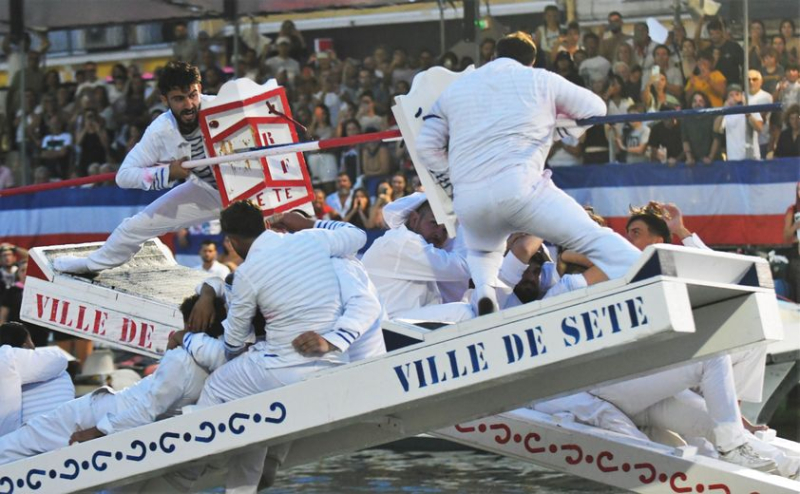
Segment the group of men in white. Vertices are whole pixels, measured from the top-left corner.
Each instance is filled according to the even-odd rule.
[[[222,210],[214,181],[204,170],[187,172],[175,156],[198,158],[197,149],[186,140],[195,132],[201,91],[197,69],[182,63],[168,64],[158,85],[170,110],[157,119],[121,167],[119,184],[146,188],[167,188],[180,178],[187,180],[123,224],[89,258],[59,258],[55,269],[80,274],[120,265],[134,255],[146,239],[219,216],[222,230],[244,262],[226,281],[212,276],[182,307],[187,329],[175,333],[157,371],[134,386],[116,393],[103,389],[30,418],[24,412],[24,385],[42,377],[24,375],[33,351],[49,355],[50,349],[0,347],[0,370],[4,395],[0,410],[0,464],[145,424],[178,413],[184,405],[212,406],[298,382],[311,374],[387,352],[379,325],[385,317],[448,324],[623,276],[646,245],[669,241],[675,234],[688,247],[706,248],[697,236],[686,231],[676,206],[653,204],[631,216],[625,238],[598,224],[585,210],[553,184],[543,164],[555,134],[575,135],[576,129],[555,129],[556,115],[577,120],[605,114],[606,107],[600,98],[552,73],[532,68],[537,49],[528,35],[516,32],[498,41],[495,60],[453,82],[429,111],[414,144],[421,163],[451,196],[460,227],[454,239],[438,224],[425,194],[416,193],[386,206],[383,215],[390,230],[374,242],[359,261],[355,256],[367,241],[365,233],[347,222],[313,221],[297,211],[273,217],[266,229],[261,210],[250,202],[237,202]],[[760,401],[766,350],[762,348],[707,360],[555,400],[530,405],[545,413],[569,413],[586,423],[647,439],[679,436],[710,455],[737,464],[794,478],[800,473],[800,460],[758,441],[752,433],[757,428],[743,420],[737,400]],[[269,485],[291,446],[247,448],[228,459],[227,492],[255,492],[259,485]],[[157,484],[189,493],[204,470],[200,466],[128,488],[151,492]],[[560,272],[547,245],[557,246],[573,274]],[[6,386],[18,390],[11,407],[5,399]],[[175,147],[185,149],[188,154],[174,155]]]

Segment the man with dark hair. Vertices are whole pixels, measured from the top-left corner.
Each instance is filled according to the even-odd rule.
[[[199,254],[202,263],[194,268],[196,269],[204,271],[210,275],[224,279],[230,272],[229,268],[217,260],[217,248],[216,243],[212,240],[204,240],[201,244]]]
[[[453,208],[464,229],[464,237],[468,251],[467,260],[476,289],[472,297],[480,315],[496,310],[495,288],[507,236],[515,232],[529,233],[585,255],[610,278],[622,277],[639,256],[639,252],[617,234],[594,223],[580,205],[554,185],[544,165],[556,131],[575,140],[583,131],[578,129],[556,129],[556,115],[576,119],[605,115],[607,106],[600,97],[567,81],[557,74],[530,67],[537,50],[529,35],[518,32],[505,37],[498,43],[497,58],[484,66],[459,78],[444,90],[425,118],[416,143],[419,159],[442,188],[454,198]]]
[[[298,233],[284,234],[265,229],[260,209],[250,202],[239,201],[224,209],[220,217],[221,227],[236,252],[245,260],[236,271],[230,295],[228,316],[224,323],[224,348],[229,361],[212,375],[206,383],[198,405],[208,407],[259,393],[301,380],[304,376],[345,362],[348,348],[367,328],[358,321],[342,322],[342,295],[331,257],[353,256],[366,242],[366,234],[348,223],[312,220],[296,213],[289,213],[273,217],[271,225],[277,230]],[[230,460],[227,488],[256,489],[267,452],[265,447],[258,446],[236,456]],[[265,317],[268,339],[258,342],[245,355],[246,343],[252,336],[251,321],[258,310]]]
[[[671,243],[671,235],[665,218],[666,214],[660,206],[656,202],[652,202],[645,206],[637,208],[631,207],[631,212],[626,225],[626,232],[628,240],[639,250],[643,250],[646,246],[659,243]]]
[[[35,348],[27,328],[20,322],[8,322],[0,326],[0,438],[18,429],[24,424],[58,407],[63,403],[73,399],[75,394],[75,389],[69,376],[66,372],[68,362],[65,354],[58,347]]]
[[[115,393],[104,387],[82,397],[64,403],[57,408],[30,421],[13,433],[0,437],[0,465],[20,459],[64,447],[72,443],[85,441],[148,424],[154,421],[179,414],[184,406],[194,404],[200,395],[207,376],[225,362],[222,344],[215,338],[222,334],[222,321],[226,314],[223,301],[219,299],[216,303],[216,318],[203,335],[177,331],[170,336],[169,350],[164,354],[155,373],[143,379],[135,385]],[[185,321],[197,299],[196,295],[184,300],[180,307]],[[191,338],[192,354],[177,346],[179,341],[184,345]]]
[[[126,262],[136,254],[146,240],[197,224],[216,219],[222,205],[211,167],[187,170],[180,165],[185,161],[205,158],[205,152],[198,118],[201,102],[205,97],[201,93],[200,74],[198,68],[183,62],[169,62],[163,70],[159,79],[162,103],[171,109],[155,119],[148,127],[139,143],[129,152],[116,176],[116,183],[123,188],[137,188],[145,190],[159,190],[173,187],[180,179],[185,181],[118,226],[100,249],[94,251],[87,257],[63,256],[54,261],[55,270],[79,274],[100,271],[118,266]]]
[[[744,52],[741,46],[736,42],[726,39],[724,26],[719,20],[715,19],[708,22],[707,27],[708,33],[712,44],[702,52],[713,56],[714,49],[718,49],[720,53],[714,69],[720,71],[725,77],[728,84],[734,83],[741,84],[742,82],[744,62]]]
[[[630,43],[631,38],[623,32],[623,17],[618,11],[612,11],[607,15],[608,23],[600,45],[600,55],[613,62],[614,61],[617,48],[621,43]]]

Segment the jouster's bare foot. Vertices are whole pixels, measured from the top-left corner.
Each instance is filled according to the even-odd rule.
[[[94,273],[88,266],[88,259],[84,257],[68,256],[62,256],[57,258],[53,262],[53,267],[60,272],[80,275]]]

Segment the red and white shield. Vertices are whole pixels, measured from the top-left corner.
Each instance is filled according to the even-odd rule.
[[[291,111],[284,89],[271,80],[264,85],[259,85],[249,79],[243,78],[226,83],[212,102],[204,104],[200,112],[200,122],[208,157],[227,155],[249,148],[298,143],[298,137],[291,119]],[[260,206],[265,216],[300,208],[313,215],[313,191],[303,154],[297,152],[251,160],[236,161],[214,166],[214,170],[224,208],[237,200],[252,200]]]

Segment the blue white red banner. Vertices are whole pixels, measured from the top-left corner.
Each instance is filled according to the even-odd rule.
[[[698,165],[691,168],[682,165],[672,168],[655,164],[619,165],[596,165],[554,169],[554,181],[580,203],[592,205],[618,231],[623,231],[629,206],[643,205],[652,200],[676,203],[684,213],[687,226],[698,233],[706,243],[717,245],[766,245],[782,243],[783,219],[787,208],[794,203],[795,186],[800,179],[800,160],[792,157],[773,161],[716,163],[711,166]],[[70,188],[0,198],[0,240],[26,247],[104,240],[116,226],[164,193],[120,189],[116,187]]]
[[[800,178],[800,158],[785,158],[768,161],[718,162],[711,166],[697,165],[689,168],[682,164],[672,168],[660,164],[612,165],[597,165],[555,168],[553,177],[556,184],[583,205],[590,205],[609,221],[610,226],[621,233],[624,229],[630,206],[641,206],[652,200],[675,203],[683,212],[687,227],[698,234],[709,245],[759,245],[782,244],[783,221],[787,208],[795,203],[795,187]]]

